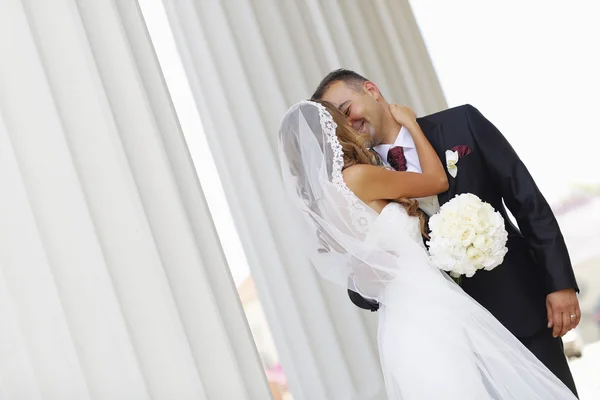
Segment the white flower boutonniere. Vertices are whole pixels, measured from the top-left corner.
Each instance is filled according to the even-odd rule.
[[[453,178],[456,178],[458,170],[457,165],[459,159],[459,155],[457,151],[448,150],[445,152],[446,158],[446,166],[449,173]]]
[[[449,173],[453,178],[456,178],[458,170],[457,166],[458,160],[470,154],[472,150],[468,146],[464,145],[457,145],[451,149],[446,151],[445,155],[446,157],[446,166]]]

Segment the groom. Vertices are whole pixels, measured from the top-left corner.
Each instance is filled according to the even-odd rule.
[[[581,314],[576,294],[578,288],[564,240],[552,211],[523,163],[499,130],[471,105],[463,105],[417,119],[420,126],[446,167],[450,188],[436,197],[419,199],[421,208],[430,215],[438,210],[439,206],[461,193],[474,193],[502,214],[509,234],[508,251],[502,265],[491,271],[479,271],[471,278],[463,278],[461,284],[463,290],[486,308],[577,395],[576,388],[564,354],[561,336],[578,325]],[[418,156],[410,133],[396,122],[389,110],[389,106],[376,85],[353,71],[341,69],[332,72],[324,78],[313,95],[312,100],[326,100],[340,109],[356,129],[370,134],[374,140],[374,148],[389,165],[400,170],[421,172]],[[359,307],[376,311],[379,305],[349,290],[351,301]],[[517,219],[518,228],[509,221],[502,199]],[[446,158],[446,150],[454,150],[453,157]]]

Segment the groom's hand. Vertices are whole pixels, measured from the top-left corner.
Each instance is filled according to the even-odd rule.
[[[566,289],[548,294],[546,300],[548,323],[548,328],[553,328],[553,336],[556,337],[565,335],[570,330],[574,328],[580,323],[581,313],[577,296],[574,289]]]

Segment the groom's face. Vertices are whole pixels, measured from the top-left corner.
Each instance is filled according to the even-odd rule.
[[[362,133],[368,133],[373,139],[375,145],[381,143],[380,134],[383,130],[384,116],[384,110],[388,110],[380,103],[385,101],[374,84],[370,82],[365,82],[360,88],[348,86],[345,82],[339,81],[330,86],[324,95],[322,99],[333,104],[347,117],[348,121],[354,128]]]

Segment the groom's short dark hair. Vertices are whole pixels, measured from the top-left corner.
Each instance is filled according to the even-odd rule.
[[[320,83],[311,97],[312,101],[321,100],[325,93],[331,85],[342,80],[347,85],[359,92],[363,83],[368,81],[368,79],[353,71],[341,68],[329,73]]]

